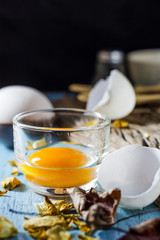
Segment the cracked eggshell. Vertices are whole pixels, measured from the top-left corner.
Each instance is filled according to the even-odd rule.
[[[0,124],[12,124],[12,120],[15,115],[21,112],[42,109],[53,108],[53,106],[50,100],[40,91],[34,88],[26,86],[18,85],[13,85],[5,87],[4,87],[0,89]]]
[[[110,75],[106,80],[102,80],[98,81],[96,85],[93,87],[89,94],[88,102],[87,103],[86,108],[87,110],[91,110],[99,112],[102,114],[106,115],[113,120],[115,119],[119,119],[125,117],[132,112],[135,106],[136,102],[136,97],[134,89],[132,85],[129,81],[122,73],[117,70],[113,70]]]
[[[145,147],[138,145],[130,145],[122,148],[114,152],[109,154],[103,161],[100,167],[98,175],[98,181],[103,189],[106,190],[112,189],[116,187],[120,189],[122,194],[120,204],[123,207],[130,209],[141,209],[156,200],[160,193],[160,150],[155,148]]]

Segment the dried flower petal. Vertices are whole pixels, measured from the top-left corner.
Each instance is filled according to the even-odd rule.
[[[33,218],[28,219],[30,220],[25,221],[23,225],[25,230],[35,229],[43,227],[48,227],[48,228],[58,224],[63,226],[64,224],[65,226],[65,219],[64,217],[60,215],[55,215],[57,216],[40,216]]]
[[[52,201],[52,202],[55,206],[57,208],[58,212],[62,213],[63,211],[63,213],[68,211],[74,207],[73,204],[68,202],[69,201],[63,200],[59,200],[57,201]]]
[[[85,127],[90,126],[96,125],[98,122],[97,120],[90,120],[92,121],[85,122],[84,125]]]
[[[33,149],[37,149],[45,146],[48,144],[46,141],[45,137],[39,140],[37,140],[33,142],[27,141],[28,146],[26,146],[26,150],[28,150],[28,151]]]
[[[19,185],[21,184],[21,180],[20,182],[17,178],[13,177],[8,177],[4,179],[3,179],[1,183],[2,187],[7,190],[9,190],[9,191],[13,189]]]
[[[159,240],[160,238],[160,218],[155,218],[148,220],[144,222],[143,222],[135,227],[131,228],[129,232],[124,236],[119,239],[120,240],[142,240],[140,239],[146,240],[150,239],[151,240]]]
[[[13,160],[9,160],[8,163],[9,163],[13,166],[17,166],[15,161]]]
[[[48,238],[48,240],[72,240],[72,238],[69,232],[69,231],[66,230],[66,229],[59,225],[57,225],[51,228],[46,231],[46,235]]]
[[[115,120],[113,123],[114,126],[118,128],[125,128],[129,127],[129,123],[127,121],[119,120]]]
[[[28,229],[29,235],[36,239],[46,239],[46,230],[43,226],[42,228],[38,228],[32,229],[33,228]]]
[[[45,201],[41,203],[35,204],[36,207],[39,214],[42,215],[56,215],[60,213],[68,211],[72,208],[73,208],[73,204],[71,204],[68,202],[64,200],[52,201],[49,200],[48,197],[45,197]]]
[[[17,230],[14,226],[12,221],[9,220],[3,216],[1,216],[0,219],[0,239],[9,238],[15,236],[16,236],[18,231]]]
[[[109,228],[108,227],[114,224],[114,219],[118,204],[119,204],[121,193],[119,189],[115,189],[110,192],[103,192],[105,193],[100,192],[92,188],[87,194],[83,189],[76,187],[75,188],[69,189],[68,190],[71,196],[74,206],[78,213],[82,216],[83,220],[87,222],[87,223],[91,229],[92,230]]]
[[[73,220],[73,222],[79,229],[81,231],[85,233],[87,233],[91,231],[91,230],[87,224],[85,222],[78,220],[79,219],[75,217]]]
[[[6,191],[1,191],[0,189],[0,196],[2,196],[6,194],[7,193],[7,189]]]
[[[144,132],[143,135],[143,137],[149,139],[150,137],[150,135],[146,132]]]
[[[19,174],[18,171],[18,167],[13,167],[12,171],[12,175],[18,175]]]
[[[91,237],[89,236],[81,235],[77,235],[78,239],[83,240],[98,240],[98,238]]]

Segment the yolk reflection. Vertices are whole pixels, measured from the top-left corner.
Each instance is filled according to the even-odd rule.
[[[28,157],[28,162],[32,165],[30,166],[23,164],[19,164],[20,169],[26,174],[26,178],[30,181],[39,185],[44,186],[58,188],[66,188],[83,185],[89,182],[95,178],[96,166],[92,167],[85,167],[89,160],[86,155],[82,152],[78,150],[72,148],[56,147],[51,147],[49,148],[44,148],[36,151]]]

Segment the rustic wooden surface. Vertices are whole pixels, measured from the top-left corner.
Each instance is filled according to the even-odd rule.
[[[147,146],[155,147],[159,148],[160,144],[160,105],[153,105],[151,106],[143,106],[136,108],[134,112],[129,116],[125,119],[129,122],[129,128],[125,129],[120,129],[116,128],[111,125],[111,146],[110,150],[112,151],[126,145],[135,143]],[[0,198],[0,215],[4,214],[3,215],[14,222],[14,224],[18,230],[18,235],[10,239],[15,240],[30,240],[32,239],[28,234],[23,228],[24,216],[29,217],[37,216],[36,211],[34,204],[40,202],[44,200],[43,196],[37,195],[26,186],[25,177],[22,173],[16,177],[23,182],[21,185],[12,191],[10,191],[4,196]],[[136,213],[140,213],[137,217],[131,218],[116,225],[116,227],[123,229],[127,231],[131,227],[136,225],[150,218],[156,217],[160,217],[160,212],[151,213],[144,215],[140,215],[141,211],[132,211],[124,209],[119,207],[117,211],[116,218],[119,219],[123,217],[129,216]],[[0,181],[6,177],[11,176],[12,166],[8,162],[8,160],[14,159],[13,150],[8,148],[0,143]],[[63,98],[59,99],[57,98],[52,98],[55,107],[76,107],[83,108],[86,106],[82,103],[77,101],[74,97],[67,94],[62,94]],[[116,240],[125,233],[123,233],[112,229],[110,230],[101,231],[96,231],[93,236],[103,240]],[[71,232],[73,239],[77,239],[76,235],[80,233],[79,231],[73,231]],[[151,209],[157,206],[153,204],[143,209],[146,210]],[[11,210],[18,211],[18,214],[11,212]],[[56,93],[52,93],[53,96],[57,96]]]

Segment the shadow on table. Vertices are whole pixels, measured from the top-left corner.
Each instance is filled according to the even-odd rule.
[[[18,192],[23,192],[27,191],[28,188],[27,187],[25,184],[21,183],[20,185],[16,187],[13,191]]]

